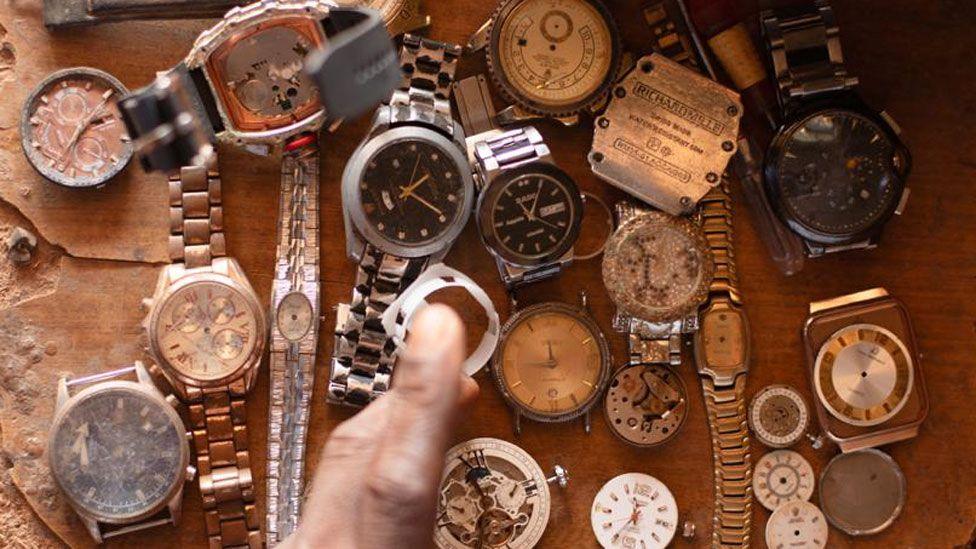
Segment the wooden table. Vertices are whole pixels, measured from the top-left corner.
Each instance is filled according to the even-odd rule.
[[[769,260],[745,208],[737,206],[736,235],[741,282],[752,327],[754,353],[748,394],[774,382],[795,385],[811,398],[799,335],[809,301],[881,285],[906,302],[914,317],[931,400],[931,413],[918,439],[887,448],[908,476],[908,504],[893,528],[856,544],[868,547],[964,547],[976,524],[976,414],[971,413],[976,302],[968,295],[976,276],[976,206],[971,185],[976,175],[976,65],[971,60],[976,9],[966,2],[919,2],[911,0],[837,0],[836,5],[849,69],[861,78],[863,93],[872,104],[884,106],[900,122],[915,157],[907,214],[890,225],[880,250],[844,254],[809,262],[801,274],[785,279]],[[206,22],[126,23],[49,35],[41,24],[39,0],[0,4],[0,237],[14,224],[33,226],[43,238],[37,263],[19,271],[0,259],[0,414],[4,447],[13,464],[13,480],[56,533],[76,546],[89,543],[85,531],[66,509],[45,473],[43,446],[58,374],[95,372],[141,357],[138,303],[149,294],[158,268],[165,260],[166,219],[165,184],[161,177],[143,175],[134,164],[122,177],[99,191],[65,191],[40,180],[28,167],[21,152],[17,124],[20,106],[30,89],[54,68],[86,64],[110,71],[132,88],[146,84],[155,71],[176,64]],[[610,434],[601,413],[594,414],[592,434],[585,435],[579,422],[554,426],[527,423],[520,438],[513,436],[511,415],[485,372],[478,376],[483,394],[457,434],[457,441],[486,435],[517,442],[547,468],[558,462],[573,473],[569,489],[556,492],[543,547],[596,547],[589,527],[589,506],[602,483],[622,472],[642,471],[662,479],[676,495],[682,519],[694,521],[699,533],[692,541],[677,537],[675,547],[708,546],[712,496],[710,445],[697,377],[688,360],[680,369],[691,396],[690,415],[680,436],[663,447],[644,451],[625,446]],[[345,256],[339,188],[340,172],[368,125],[361,119],[326,137],[322,169],[323,321],[308,461],[313,471],[327,434],[350,413],[324,404],[324,389],[332,347],[333,304],[348,301],[355,267]],[[276,161],[221,149],[228,245],[266,300],[272,279],[278,175]],[[526,303],[547,300],[572,301],[583,288],[589,293],[593,311],[610,339],[616,365],[624,360],[624,340],[609,327],[612,310],[600,278],[598,260],[579,263],[557,281],[540,284]],[[591,138],[589,124],[569,129],[541,123],[557,160],[587,189],[611,203],[622,196],[590,174],[585,158]],[[431,37],[462,42],[489,16],[494,3],[474,0],[426,0],[434,21]],[[488,289],[505,318],[510,306],[472,223],[447,260]],[[204,546],[203,521],[196,487],[188,487],[181,527],[125,537],[124,543],[149,547]],[[249,428],[258,498],[263,504],[268,378],[265,370],[249,401]],[[612,2],[629,48],[645,54],[648,42],[636,0]],[[818,451],[803,443],[798,448],[818,470],[837,452],[831,445]],[[768,512],[755,504],[753,538],[760,547]],[[464,76],[485,70],[480,55],[463,60]],[[849,547],[856,541],[832,529],[830,547]],[[474,332],[481,318],[470,312],[465,315]],[[767,451],[754,441],[753,460]]]

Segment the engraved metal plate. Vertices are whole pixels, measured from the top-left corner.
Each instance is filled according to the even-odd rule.
[[[689,213],[703,196],[721,180],[721,175],[735,151],[742,106],[737,93],[659,54],[652,54],[640,59],[633,70],[614,88],[610,105],[595,125],[593,146],[589,154],[590,167],[596,175],[640,199],[673,215]]]

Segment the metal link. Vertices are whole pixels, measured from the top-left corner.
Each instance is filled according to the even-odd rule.
[[[317,144],[312,144],[286,155],[282,160],[277,253],[271,311],[278,311],[284,297],[296,292],[304,295],[311,307],[308,330],[298,340],[290,340],[282,333],[277,313],[272,315],[270,366],[270,392],[267,459],[267,543],[270,548],[282,540],[297,528],[304,489],[304,461],[314,377],[315,358],[318,339],[320,307],[319,232],[319,153]]]
[[[221,202],[221,185],[215,161],[209,167],[197,166],[183,167],[178,174],[171,176],[169,183],[170,207],[170,227],[169,250],[170,259],[174,262],[184,262],[187,268],[205,267],[211,264],[213,258],[224,256],[226,251],[223,229],[223,220]]]
[[[668,13],[668,3],[663,1],[646,4],[642,10],[645,21],[652,31],[654,38],[653,48],[655,52],[662,54],[674,61],[694,70],[699,71],[697,56],[686,33],[679,30],[677,22],[682,20],[681,15],[673,16]]]
[[[451,114],[450,95],[458,60],[463,52],[461,46],[428,39],[409,34],[403,36],[403,46],[401,50],[401,65],[404,75],[401,86],[395,91],[390,106],[410,106],[425,105],[441,115],[450,118]]]

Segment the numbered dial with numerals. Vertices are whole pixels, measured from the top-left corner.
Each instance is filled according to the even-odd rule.
[[[769,518],[765,530],[765,539],[767,546],[771,549],[820,549],[827,546],[829,529],[823,513],[812,503],[797,500],[789,502],[779,507]]]
[[[794,388],[784,385],[769,385],[754,396],[749,407],[748,420],[750,427],[760,442],[772,448],[785,448],[796,444],[803,436],[809,424],[810,416],[808,408],[803,398]]]
[[[528,417],[542,421],[564,421],[577,417],[588,410],[596,403],[609,378],[609,348],[597,325],[577,308],[557,303],[534,305],[519,312],[503,328],[501,341],[492,364],[492,371],[506,400]]]
[[[509,0],[500,6],[493,20],[488,58],[490,71],[502,90],[521,105],[536,113],[555,116],[572,114],[592,105],[606,92],[615,75],[619,54],[617,31],[607,8],[597,0]]]
[[[914,376],[913,360],[904,343],[892,332],[879,326],[868,324],[856,324],[841,329],[823,344],[816,358],[813,375],[817,395],[824,406],[833,416],[846,423],[856,426],[871,426],[881,424],[895,416],[907,402],[913,388]]]
[[[616,477],[605,484],[595,498],[591,511],[591,523],[595,536],[603,548],[653,549],[665,548],[671,541],[677,529],[678,511],[674,496],[662,482],[652,476],[640,473],[627,473]]]
[[[787,502],[797,500],[808,501],[813,493],[815,480],[811,465],[798,453],[787,450],[779,450],[765,454],[756,465],[753,475],[753,490],[761,504],[769,510],[774,511]]]
[[[544,533],[550,514],[550,491],[543,471],[531,456],[513,444],[493,438],[477,438],[457,445],[447,452],[445,469],[438,496],[438,513],[434,536],[435,543],[441,549],[452,549],[492,547],[534,547]]]
[[[384,238],[398,245],[419,246],[436,241],[464,216],[465,193],[469,192],[461,173],[461,167],[456,164],[452,156],[432,142],[406,139],[394,142],[380,149],[368,162],[362,177],[359,190],[361,203],[367,222]]]
[[[72,502],[87,514],[103,521],[122,522],[140,517],[159,509],[167,503],[184,479],[187,456],[184,429],[179,416],[161,399],[152,399],[138,389],[125,387],[131,383],[116,383],[114,388],[82,394],[58,415],[51,430],[49,446],[49,460],[55,480]]]
[[[155,347],[160,358],[180,376],[197,381],[214,381],[233,375],[248,363],[263,334],[258,333],[257,313],[251,301],[242,293],[231,286],[211,281],[189,283],[175,291],[161,304],[155,317]]]
[[[684,384],[676,373],[664,366],[639,364],[624,367],[613,376],[604,403],[606,417],[613,433],[626,442],[641,447],[654,446],[668,441],[678,433],[687,415],[687,398]]]
[[[56,72],[43,81],[32,93],[25,104],[21,122],[22,142],[28,160],[39,173],[53,182],[70,187],[89,187],[101,185],[121,171],[129,162],[133,154],[133,148],[115,102],[127,93],[125,87],[111,75],[94,69],[76,68]]]

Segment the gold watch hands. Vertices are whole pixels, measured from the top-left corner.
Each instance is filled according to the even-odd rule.
[[[416,194],[411,192],[406,196],[416,200],[426,207],[439,215],[443,215],[443,212],[438,208],[425,199]],[[403,189],[403,187],[400,188]]]

